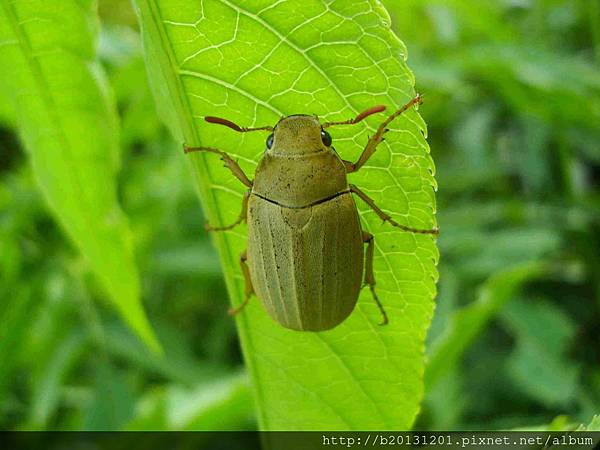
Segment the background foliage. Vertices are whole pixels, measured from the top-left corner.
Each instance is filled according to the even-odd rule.
[[[423,429],[505,428],[588,422],[600,403],[600,267],[598,235],[598,167],[600,163],[600,17],[597,1],[490,1],[473,8],[470,1],[391,1],[386,2],[393,19],[392,25],[409,48],[409,62],[427,102],[420,110],[430,128],[429,142],[437,165],[441,260],[438,305],[428,344],[427,396],[416,426]],[[179,150],[158,120],[148,86],[135,19],[128,1],[101,0],[100,56],[114,94],[121,121],[122,168],[118,175],[120,201],[129,218],[141,275],[144,303],[167,356],[152,354],[121,324],[112,309],[90,300],[101,295],[82,265],[79,255],[52,220],[15,134],[15,113],[0,98],[0,276],[0,428],[5,429],[235,429],[256,427],[256,419],[232,321],[225,314],[228,302],[216,254],[202,229],[204,221],[193,190],[193,180]]]

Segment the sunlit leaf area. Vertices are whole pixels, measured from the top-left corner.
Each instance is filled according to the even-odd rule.
[[[600,3],[587,0],[559,0],[475,2],[464,0],[89,0],[1,0],[0,13],[0,430],[524,430],[597,429],[600,405]],[[252,179],[269,133],[240,133],[202,120],[204,116],[221,116],[245,126],[275,125],[281,117],[293,114],[316,115],[324,121],[344,121],[373,105],[386,105],[388,115],[418,94],[424,103],[396,118],[374,156],[349,179],[396,221],[417,228],[440,227],[440,236],[409,234],[383,222],[363,200],[355,198],[363,229],[375,235],[374,266],[377,291],[390,319],[385,327],[368,288],[363,289],[354,312],[339,327],[318,333],[287,330],[271,319],[255,297],[234,319],[226,311],[244,300],[244,282],[238,259],[246,247],[246,224],[222,233],[207,233],[205,224],[226,225],[238,218],[245,189],[215,154],[184,154],[182,145],[216,147],[228,153]],[[355,161],[383,118],[385,111],[356,124],[329,128],[336,150],[344,160]]]

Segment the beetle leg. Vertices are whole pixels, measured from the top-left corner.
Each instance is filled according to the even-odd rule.
[[[372,234],[363,231],[363,242],[367,244],[366,257],[364,282],[368,285],[371,291],[373,298],[377,305],[382,315],[382,321],[379,325],[386,325],[388,322],[388,316],[375,291],[375,279],[373,267],[374,249],[374,237]]]
[[[350,184],[349,187],[351,192],[355,193],[357,195],[366,203],[370,206],[373,210],[382,220],[387,222],[396,227],[408,232],[420,234],[439,234],[439,230],[437,227],[430,229],[418,229],[399,224],[387,214],[380,209],[374,202],[371,198],[367,196],[364,192],[354,185]]]
[[[382,123],[378,128],[375,134],[371,137],[369,139],[365,148],[357,161],[353,163],[346,164],[348,174],[349,173],[358,171],[376,151],[377,147],[384,139],[384,134],[388,131],[387,126],[396,118],[413,106],[422,103],[422,97],[417,94],[412,100],[393,113],[386,119]]]
[[[240,264],[244,278],[245,284],[244,301],[238,306],[234,308],[230,308],[227,313],[232,316],[237,314],[244,309],[244,308],[248,303],[251,296],[254,292],[254,290],[251,279],[250,274],[249,268],[247,264],[247,251],[245,250],[240,256]]]
[[[250,188],[252,187],[253,183],[246,175],[236,161],[233,160],[227,153],[222,151],[215,148],[207,147],[188,147],[184,145],[184,153],[199,152],[207,152],[219,154],[226,167],[230,169],[234,176],[240,180],[243,184]]]
[[[250,189],[245,192],[242,202],[242,210],[239,216],[235,222],[227,226],[219,227],[213,227],[208,224],[205,225],[205,229],[210,232],[217,231],[224,231],[229,230],[240,224],[242,222],[246,220],[248,203],[251,191]]]

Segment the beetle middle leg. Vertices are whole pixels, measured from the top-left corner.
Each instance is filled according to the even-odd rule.
[[[230,315],[235,315],[242,311],[247,305],[254,290],[251,279],[250,274],[249,268],[247,264],[247,251],[245,250],[240,256],[240,265],[244,279],[245,283],[244,300],[240,305],[234,308],[230,308],[227,313]]]
[[[222,160],[225,164],[226,167],[230,169],[234,176],[240,180],[244,185],[251,189],[253,183],[246,175],[237,162],[232,159],[227,153],[215,148],[207,147],[188,147],[184,145],[184,153],[199,152],[205,152],[214,153],[220,155]]]
[[[379,217],[384,221],[389,223],[393,226],[401,229],[408,232],[420,234],[439,234],[439,230],[437,227],[430,229],[419,229],[410,227],[400,224],[378,207],[370,197],[356,186],[351,184],[349,186],[351,192],[352,192],[359,196],[364,202],[368,204]]]
[[[393,120],[412,107],[421,103],[422,103],[422,97],[417,94],[413,99],[394,112],[386,119],[382,123],[378,128],[375,134],[369,138],[368,142],[358,160],[354,164],[348,161],[344,161],[348,173],[350,173],[358,171],[376,151],[377,147],[384,139],[384,134],[388,131],[387,127]]]
[[[375,279],[373,266],[374,250],[374,237],[372,234],[363,231],[363,242],[367,244],[365,268],[364,283],[370,287],[373,298],[377,305],[382,315],[382,321],[379,325],[384,325],[388,324],[388,317],[386,312],[375,291]]]
[[[219,227],[213,227],[208,224],[205,225],[205,229],[210,232],[217,231],[224,231],[229,230],[240,224],[242,222],[246,220],[248,206],[248,202],[250,195],[251,191],[250,189],[245,192],[242,202],[242,210],[239,216],[235,222],[227,226]]]

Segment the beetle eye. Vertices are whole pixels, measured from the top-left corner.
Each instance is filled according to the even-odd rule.
[[[270,134],[267,139],[266,141],[266,145],[268,149],[271,149],[273,144],[274,135],[272,134]]]
[[[332,143],[332,138],[330,134],[327,131],[321,130],[321,135],[322,141],[325,146],[330,147]]]

